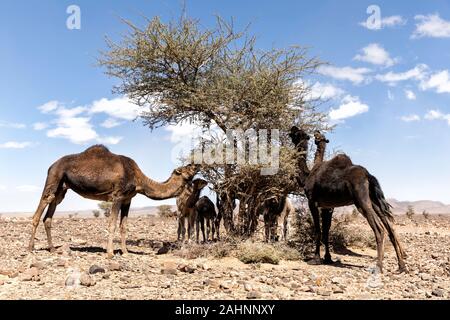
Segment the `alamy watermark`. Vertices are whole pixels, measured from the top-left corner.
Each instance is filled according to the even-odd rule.
[[[180,139],[172,151],[172,160],[181,154],[185,156],[191,154],[195,164],[217,165],[230,164],[260,166],[261,175],[273,175],[277,173],[279,169],[280,157],[280,131],[276,129],[267,130],[263,129],[257,131],[253,129],[244,130],[240,129],[231,130],[226,131],[225,135],[212,141],[210,137],[206,138],[199,135],[187,135]]]
[[[66,27],[70,30],[80,30],[81,28],[81,10],[79,6],[77,5],[71,5],[67,7],[66,12],[69,15],[66,21]]]

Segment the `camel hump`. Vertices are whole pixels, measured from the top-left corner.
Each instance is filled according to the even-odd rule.
[[[335,166],[337,168],[341,168],[351,166],[353,165],[352,160],[345,154],[339,154],[329,161],[332,161],[334,167]]]
[[[87,152],[100,152],[107,153],[111,151],[105,146],[101,144],[99,144],[90,147],[83,152],[89,153]]]

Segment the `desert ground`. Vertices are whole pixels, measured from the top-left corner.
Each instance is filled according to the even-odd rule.
[[[313,265],[302,259],[281,259],[278,264],[261,263],[245,264],[238,258],[239,252],[233,252],[230,240],[214,243],[176,245],[176,221],[152,216],[132,217],[129,221],[128,247],[131,254],[125,257],[121,256],[119,249],[112,260],[108,260],[104,249],[107,236],[107,218],[69,218],[56,215],[53,226],[54,243],[58,247],[55,253],[48,252],[44,228],[42,223],[38,229],[35,252],[29,253],[26,248],[29,240],[31,219],[22,217],[0,217],[0,299],[234,299],[450,299],[450,217],[433,215],[428,219],[418,217],[413,221],[404,217],[399,218],[396,227],[402,242],[409,256],[407,260],[409,274],[398,274],[395,253],[387,240],[384,273],[380,274],[374,269],[376,253],[372,248],[361,246],[349,247],[333,254],[335,265]],[[356,232],[369,232],[366,222],[360,218],[350,223]],[[260,233],[257,238],[244,244],[256,248],[264,246]],[[116,250],[120,248],[117,234]],[[233,249],[239,251],[239,245]]]

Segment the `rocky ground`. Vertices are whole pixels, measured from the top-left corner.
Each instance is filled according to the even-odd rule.
[[[129,255],[123,258],[118,250],[114,259],[108,261],[104,250],[107,222],[104,218],[86,219],[55,218],[53,227],[54,241],[58,248],[56,254],[46,251],[46,240],[44,228],[40,224],[36,242],[37,250],[31,254],[26,251],[30,230],[30,218],[0,217],[0,299],[450,299],[450,218],[433,216],[429,219],[416,222],[404,219],[396,226],[409,257],[407,261],[410,272],[406,274],[396,274],[397,264],[391,245],[386,245],[385,272],[381,275],[374,271],[374,258],[377,252],[368,248],[351,248],[332,256],[338,263],[331,265],[311,265],[303,261],[281,261],[278,265],[266,264],[245,264],[233,257],[215,258],[211,256],[185,260],[179,249],[163,254],[164,242],[174,243],[176,235],[176,221],[149,217],[133,218],[129,220]],[[196,250],[207,250],[213,243],[199,247],[194,245]],[[357,222],[363,230],[367,230],[363,220]],[[185,245],[181,250],[190,251],[190,245]]]

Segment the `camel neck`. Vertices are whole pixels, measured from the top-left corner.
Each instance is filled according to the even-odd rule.
[[[164,182],[157,182],[149,178],[142,173],[141,174],[141,184],[140,189],[142,190],[142,194],[151,199],[156,200],[163,200],[175,197],[179,195],[183,189],[184,185],[182,177],[176,177],[173,175],[167,180]]]
[[[306,159],[307,153],[307,151],[302,151],[300,150],[301,153],[298,159],[299,174],[297,175],[298,184],[303,188],[306,182],[306,180],[310,173],[310,171],[308,167]]]
[[[321,142],[317,144],[317,149],[315,154],[314,163],[314,167],[315,167],[321,164],[324,160],[325,152],[326,148],[326,144],[325,142]]]

